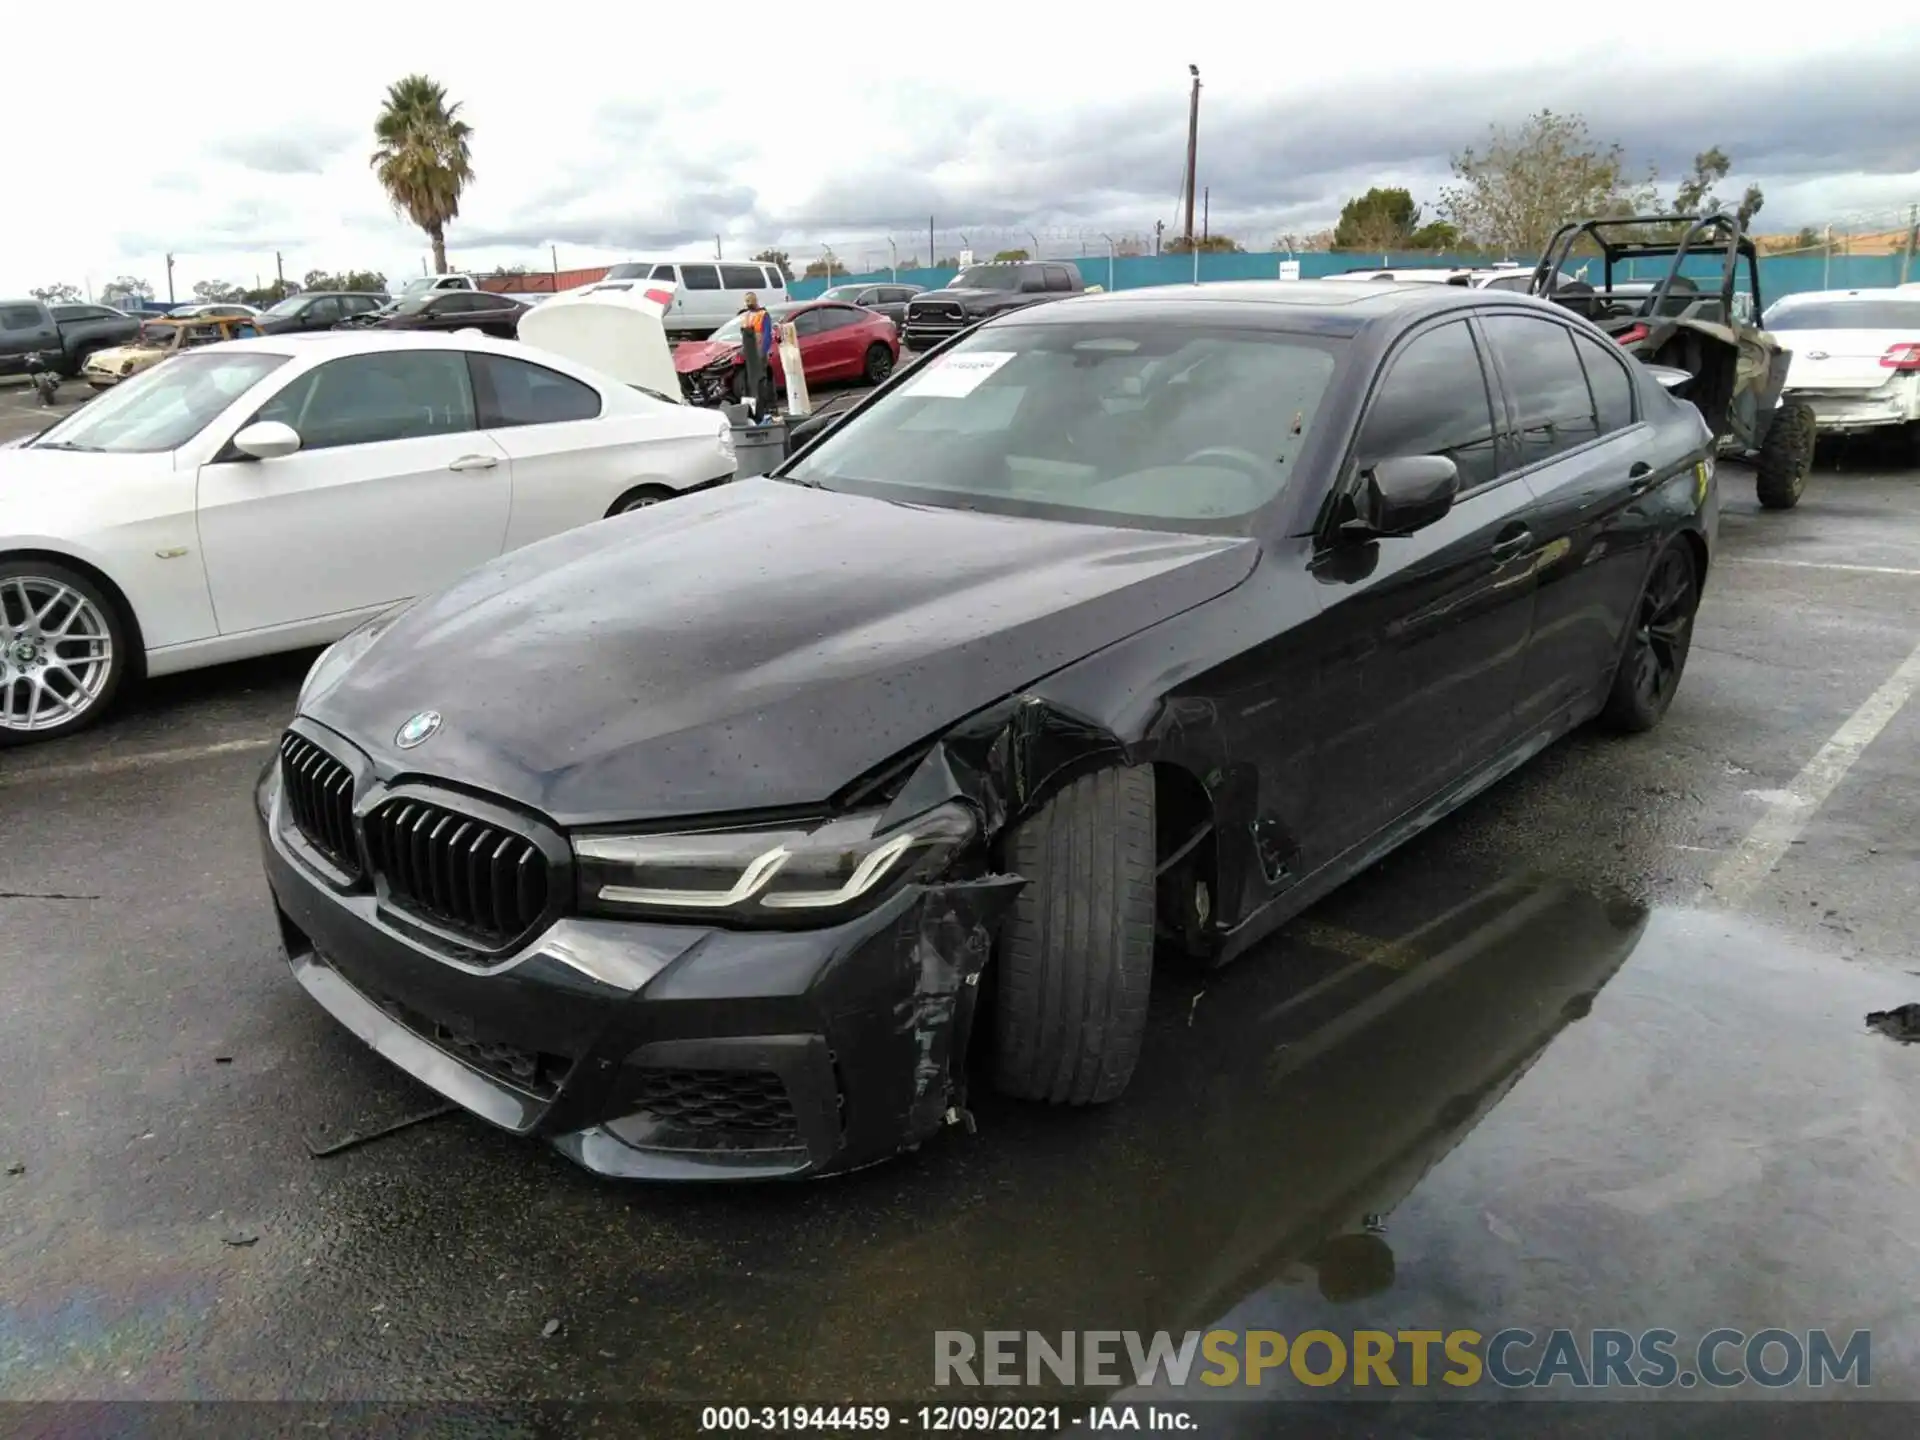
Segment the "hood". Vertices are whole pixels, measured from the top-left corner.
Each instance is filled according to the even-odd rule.
[[[108,365],[117,364],[128,359],[167,353],[155,345],[135,343],[128,343],[92,351],[88,358],[89,362],[97,362]]]
[[[988,301],[1019,298],[1022,292],[980,288],[944,288],[914,296],[909,302],[909,309],[922,301],[956,301],[964,305],[971,305],[984,301]]]
[[[9,536],[41,536],[87,525],[102,494],[121,482],[138,482],[173,470],[173,452],[121,453],[95,453],[25,448],[25,442],[33,437],[24,437],[20,446],[0,449],[0,549]]]
[[[721,359],[739,356],[741,348],[738,342],[704,340],[682,343],[674,347],[673,358],[676,372],[683,374],[694,373]]]
[[[531,806],[563,825],[704,815],[818,803],[885,761],[1055,670],[1232,588],[1248,575],[1259,552],[1255,541],[1030,520],[903,504],[751,479],[568,532],[505,556],[412,608],[305,698],[301,712],[359,744],[385,773],[441,776]],[[445,717],[428,747],[400,752],[392,743],[401,724],[426,709]]]

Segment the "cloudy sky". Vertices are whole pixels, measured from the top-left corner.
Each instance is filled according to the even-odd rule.
[[[1210,189],[1212,226],[1254,247],[1331,224],[1343,199],[1374,184],[1403,184],[1431,203],[1455,151],[1543,106],[1584,115],[1595,133],[1672,178],[1715,143],[1735,160],[1725,195],[1757,180],[1768,196],[1761,229],[1830,224],[1891,229],[1920,191],[1920,18],[1893,4],[1851,8],[1831,27],[1759,16],[1732,36],[1724,62],[1700,63],[1707,18],[1665,31],[1649,11],[1566,11],[1543,61],[1532,23],[1448,25],[1429,6],[1377,0],[1363,14],[1324,4],[1303,19],[1272,8],[1254,45],[1247,8],[1182,11],[1176,44],[1166,7],[1114,3],[1053,10],[1071,29],[999,5],[929,13],[736,1],[712,11],[569,0],[548,6],[459,7],[444,21],[429,7],[336,0],[322,9],[180,0],[161,29],[126,29],[123,54],[76,30],[72,7],[10,6],[7,49],[47,61],[8,67],[4,173],[14,222],[0,228],[0,296],[58,281],[96,288],[123,272],[146,277],[164,298],[169,250],[179,297],[197,281],[272,279],[277,251],[292,279],[312,269],[375,268],[396,281],[423,268],[425,241],[390,212],[368,168],[371,122],[388,82],[424,70],[465,104],[478,176],[448,237],[456,267],[583,265],[639,254],[742,255],[776,242],[803,264],[829,242],[850,263],[885,264],[889,234],[903,256],[925,257],[930,216],[947,251],[963,232],[977,249],[1039,240],[1050,253],[1105,252],[1100,235],[1150,235],[1156,219],[1177,227],[1190,60],[1203,71],[1199,182]],[[1586,24],[1611,12],[1626,34],[1675,36],[1671,46],[1622,41]]]

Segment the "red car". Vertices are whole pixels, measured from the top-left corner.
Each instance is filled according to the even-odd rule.
[[[840,380],[859,380],[875,385],[888,377],[898,357],[899,341],[896,325],[884,315],[833,301],[814,301],[769,308],[777,321],[795,325],[809,388]],[[744,365],[741,347],[741,326],[737,317],[702,341],[685,342],[675,347],[674,359],[684,394],[693,404],[717,404],[744,396]],[[772,357],[775,377],[785,384],[778,348]]]

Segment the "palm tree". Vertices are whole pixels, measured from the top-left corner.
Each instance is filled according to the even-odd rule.
[[[377,145],[370,162],[396,211],[420,227],[431,240],[435,272],[446,272],[445,226],[458,216],[460,195],[473,178],[469,145],[472,128],[458,117],[460,103],[448,104],[444,87],[424,75],[414,74],[391,85],[374,127]]]

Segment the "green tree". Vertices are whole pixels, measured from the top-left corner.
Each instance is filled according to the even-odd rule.
[[[1177,237],[1165,243],[1164,252],[1170,254],[1186,254],[1196,250],[1202,253],[1244,253],[1243,247],[1236,241],[1224,235],[1195,236],[1190,247],[1185,237]]]
[[[1462,246],[1461,236],[1456,226],[1449,222],[1435,220],[1415,230],[1406,238],[1405,248],[1417,251],[1448,252],[1458,251]]]
[[[32,297],[46,305],[73,303],[82,300],[82,295],[79,289],[67,283],[62,282],[51,285],[33,288],[28,292]]]
[[[1484,149],[1467,148],[1451,159],[1456,183],[1444,189],[1437,210],[1457,228],[1461,238],[1485,248],[1515,254],[1537,254],[1561,225],[1587,217],[1631,213],[1654,204],[1651,173],[1643,182],[1629,179],[1624,148],[1595,141],[1582,117],[1541,109],[1516,128],[1491,127]]]
[[[1026,261],[1032,258],[1029,252],[1023,248],[998,251],[993,258],[994,262],[1019,262]]]
[[[1723,208],[1724,204],[1714,192],[1714,187],[1725,179],[1731,168],[1731,160],[1717,145],[1695,156],[1691,173],[1676,188],[1672,209],[1679,214],[1703,214]],[[1744,227],[1764,205],[1764,195],[1759,185],[1749,184],[1735,210]]]
[[[195,300],[201,303],[233,303],[242,301],[244,292],[241,287],[224,281],[212,280],[196,282],[191,289]]]
[[[783,279],[791,279],[793,274],[792,262],[787,251],[768,247],[754,255],[752,259],[757,262],[775,265]]]
[[[240,290],[233,298],[243,303],[262,308],[275,304],[290,295],[300,292],[301,286],[294,282],[277,280],[258,288]]]
[[[370,162],[394,209],[423,230],[431,242],[435,272],[447,271],[445,233],[447,224],[458,217],[461,195],[474,178],[470,151],[471,127],[459,117],[460,103],[448,104],[444,87],[422,74],[412,74],[391,85],[374,127],[377,145]]]
[[[1375,187],[1345,203],[1335,230],[1334,245],[1335,249],[1385,252],[1407,247],[1409,237],[1419,222],[1421,212],[1406,189]]]

